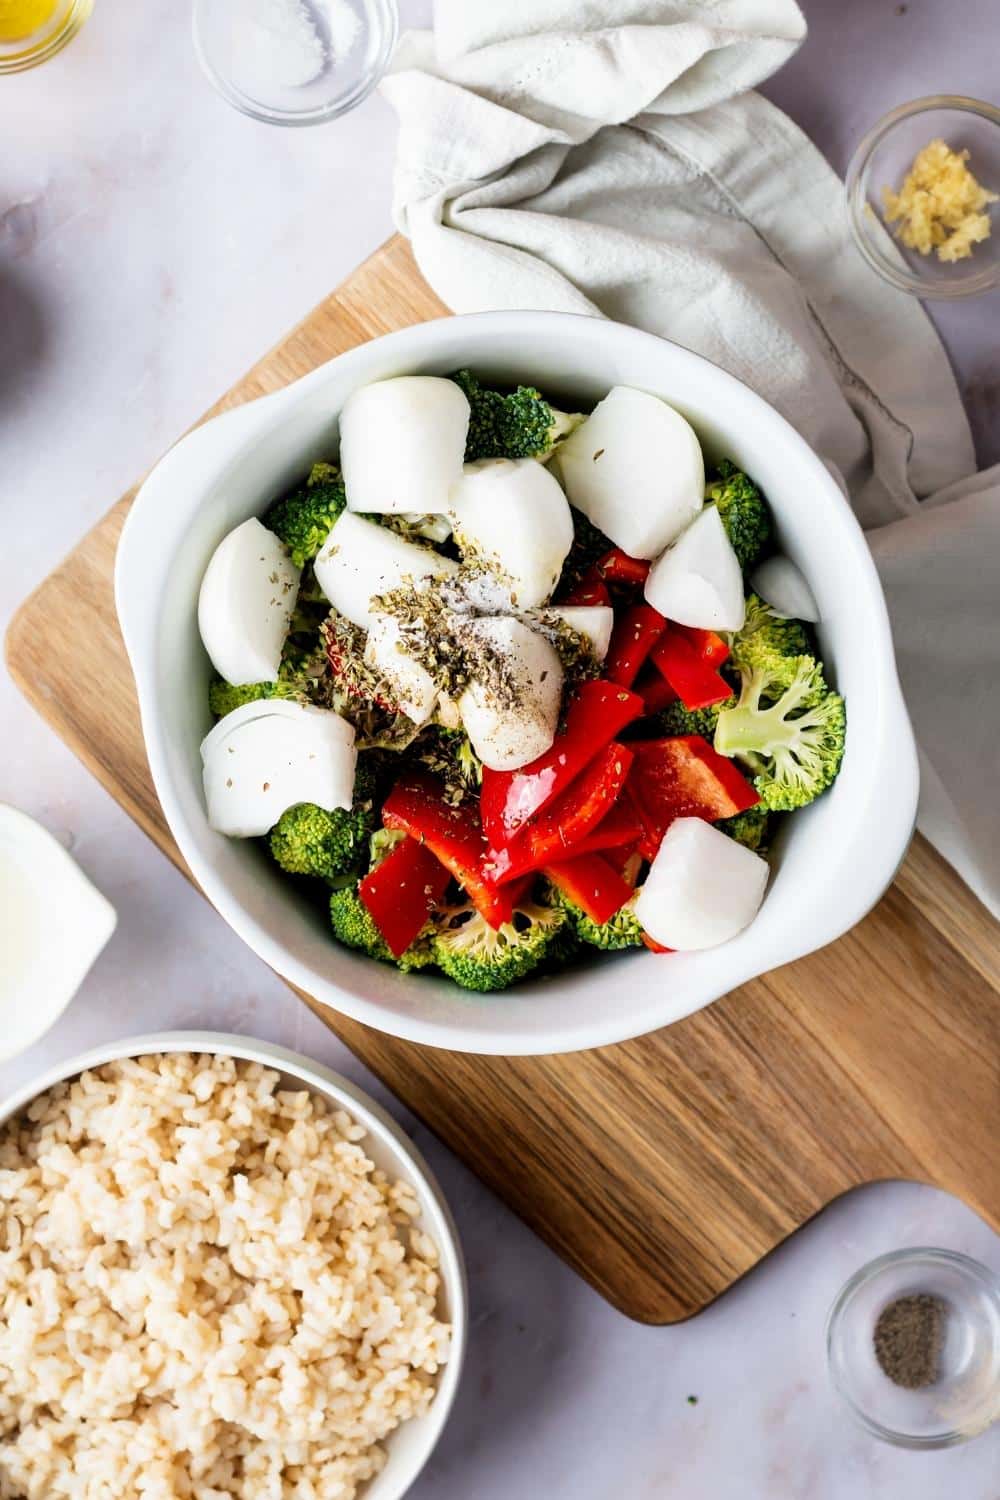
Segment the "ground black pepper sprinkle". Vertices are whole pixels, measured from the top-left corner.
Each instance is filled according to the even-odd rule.
[[[916,1390],[932,1384],[939,1378],[941,1352],[944,1340],[948,1305],[941,1299],[926,1292],[896,1298],[883,1309],[876,1322],[873,1339],[876,1358],[885,1375],[899,1387]]]

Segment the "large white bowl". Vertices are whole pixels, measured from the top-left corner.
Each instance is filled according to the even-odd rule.
[[[397,1123],[377,1103],[347,1079],[304,1056],[266,1042],[229,1034],[193,1031],[162,1033],[129,1038],[93,1050],[59,1064],[0,1103],[0,1126],[57,1083],[116,1060],[158,1053],[192,1052],[218,1054],[258,1063],[281,1072],[283,1084],[295,1088],[303,1085],[349,1113],[368,1133],[361,1145],[370,1159],[390,1177],[411,1183],[421,1210],[416,1224],[433,1239],[440,1253],[440,1316],[452,1325],[451,1355],[438,1380],[436,1393],[427,1413],[403,1424],[386,1440],[387,1462],[379,1475],[363,1488],[364,1500],[401,1500],[429,1458],[447,1421],[459,1383],[467,1342],[468,1300],[465,1266],[454,1222],[439,1186],[426,1162]]]
[[[152,472],[135,501],[121,538],[116,567],[117,607],[135,677],[152,777],[173,835],[201,888],[233,928],[277,971],[332,1008],[383,1031],[434,1046],[481,1053],[522,1054],[568,1051],[620,1041],[682,1018],[753,977],[814,950],[843,934],[875,904],[893,877],[913,830],[918,782],[915,747],[898,683],[885,604],[867,545],[849,506],[824,465],[782,417],[741,383],[697,355],[632,328],[584,316],[522,312],[452,317],[388,335],[340,356],[280,392],[221,416],[183,439]],[[253,844],[224,838],[208,828],[202,794],[199,743],[211,724],[206,697],[211,668],[198,636],[196,603],[201,576],[219,539],[300,478],[313,460],[337,451],[339,410],[349,393],[366,382],[404,373],[447,373],[464,365],[499,381],[530,381],[572,405],[591,406],[616,382],[650,389],[678,407],[695,426],[709,456],[728,456],[760,482],[772,505],[781,546],[804,571],[819,605],[821,654],[848,703],[847,751],[833,790],[788,821],[772,855],[773,876],[762,910],[748,931],[716,950],[667,957],[637,952],[519,985],[507,993],[479,998],[432,974],[405,975],[337,946],[321,917]]]

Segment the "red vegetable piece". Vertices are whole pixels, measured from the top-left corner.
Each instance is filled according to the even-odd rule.
[[[654,667],[647,667],[640,676],[635,686],[635,691],[643,698],[646,715],[657,713],[678,699],[678,695],[658,670]]]
[[[596,565],[597,572],[605,580],[626,586],[640,588],[644,585],[651,566],[649,561],[631,557],[619,548],[614,548],[602,557]]]
[[[544,866],[544,873],[573,904],[579,907],[596,923],[603,924],[618,912],[633,895],[633,888],[600,855],[586,855]]]
[[[607,586],[595,567],[591,567],[580,579],[576,585],[560,603],[570,606],[608,606],[611,602],[611,597]]]
[[[408,836],[373,870],[361,880],[358,889],[359,897],[368,910],[391,952],[397,958],[409,947],[426,923],[431,907],[441,901],[450,878],[449,873],[430,850]]]
[[[458,881],[481,915],[495,928],[510,920],[513,912],[511,892],[500,890],[484,868],[487,850],[478,814],[470,804],[454,807],[445,800],[441,784],[432,776],[415,774],[398,781],[383,804],[382,814],[384,827],[402,830],[424,845]]]
[[[666,619],[648,604],[637,604],[626,609],[616,621],[603,667],[604,675],[611,681],[626,687],[631,687],[645,661],[666,627]]]
[[[611,742],[591,763],[565,792],[520,833],[517,839],[503,849],[491,853],[490,875],[501,885],[542,867],[553,860],[571,856],[579,842],[592,832],[609,812],[622,792],[632,763],[632,751],[617,742]]]
[[[651,652],[651,660],[677,694],[686,708],[695,710],[723,701],[732,695],[732,689],[714,668],[701,658],[689,641],[668,625]]]
[[[682,636],[695,650],[701,659],[717,670],[730,656],[730,648],[724,639],[715,632],[710,630],[677,624],[675,621],[670,628]]]
[[[620,849],[630,850],[635,847],[643,832],[642,822],[631,803],[622,796],[590,834],[578,841],[573,848],[574,859],[577,855],[605,852],[605,857],[616,861]]]
[[[601,679],[582,683],[567,711],[565,732],[558,736],[548,751],[517,771],[503,773],[484,768],[480,804],[482,823],[488,841],[494,850],[503,848],[533,818],[559,797],[597,754],[626,726],[644,712],[643,699],[626,689]]]
[[[639,848],[646,859],[654,859],[665,832],[676,817],[697,816],[711,822],[745,811],[760,800],[757,792],[745,779],[729,758],[719,755],[702,736],[692,735],[631,742],[634,759],[628,782],[627,794],[643,822],[644,832]]]
[[[675,951],[658,943],[646,933],[642,932],[642,941],[645,946],[654,953],[663,954],[673,953]]]

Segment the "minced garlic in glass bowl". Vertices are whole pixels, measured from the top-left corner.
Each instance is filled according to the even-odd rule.
[[[982,101],[956,96],[933,96],[898,107],[877,123],[859,145],[848,167],[846,185],[849,220],[855,243],[868,264],[891,285],[918,297],[951,299],[984,292],[1000,284],[1000,233],[996,233],[1000,185],[1000,109]]]
[[[991,232],[989,205],[1000,200],[1000,195],[984,187],[969,168],[969,150],[954,151],[940,138],[929,142],[917,155],[898,192],[886,186],[882,190],[886,222],[895,227],[894,235],[906,246],[923,255],[936,254],[939,260],[952,263],[971,256],[975,245],[989,239]]]

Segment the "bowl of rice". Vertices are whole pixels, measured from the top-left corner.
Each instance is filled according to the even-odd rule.
[[[444,1427],[459,1381],[468,1323],[465,1272],[455,1226],[432,1174],[398,1124],[350,1082],[305,1058],[264,1042],[193,1031],[130,1039],[71,1060],[0,1105],[0,1496],[18,1500],[209,1500],[399,1500],[423,1467]]]

